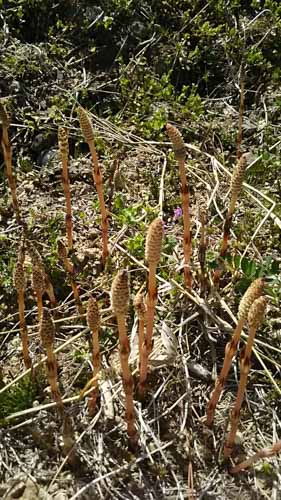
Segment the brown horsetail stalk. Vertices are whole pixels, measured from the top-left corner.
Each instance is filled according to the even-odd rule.
[[[206,230],[206,210],[200,207],[199,212],[199,217],[201,225],[200,242],[198,251],[198,255],[201,273],[200,277],[200,281],[201,295],[203,295],[205,291],[206,285],[205,269],[206,251],[207,247]]]
[[[113,281],[111,289],[111,303],[113,311],[117,319],[119,338],[119,351],[123,385],[125,396],[127,429],[129,440],[133,448],[136,447],[138,440],[138,434],[135,425],[135,412],[133,400],[134,383],[128,360],[129,360],[130,348],[126,328],[126,317],[128,310],[130,292],[128,274],[126,270],[120,270],[117,274]]]
[[[11,193],[12,199],[13,209],[15,213],[17,222],[20,224],[22,224],[21,216],[17,197],[16,190],[16,183],[15,178],[13,173],[12,160],[12,150],[9,138],[8,130],[10,125],[9,117],[4,104],[0,100],[0,119],[2,123],[2,132],[1,145],[3,150],[4,160],[6,166],[6,170],[8,182]]]
[[[62,161],[62,183],[66,201],[66,217],[65,217],[68,248],[70,251],[73,247],[73,236],[72,213],[71,198],[70,189],[70,185],[68,171],[69,146],[68,139],[68,130],[63,127],[59,127],[58,132],[58,141],[61,163]]]
[[[36,297],[38,312],[38,317],[39,321],[41,320],[43,308],[43,300],[42,298],[45,291],[45,283],[44,274],[43,274],[41,269],[38,267],[34,265],[32,268],[32,286],[34,293]]]
[[[245,90],[245,69],[243,63],[241,66],[239,88],[240,86],[240,92],[239,113],[238,129],[237,140],[237,152],[236,150],[237,159],[239,159],[241,155],[241,147],[243,136],[243,118],[244,112]]]
[[[58,411],[62,417],[65,409],[64,408],[58,384],[57,368],[57,364],[56,359],[53,348],[55,333],[55,329],[53,321],[50,313],[47,308],[43,308],[43,310],[40,325],[40,336],[42,345],[46,352],[47,358],[46,365],[48,378],[51,390],[52,396],[57,405]]]
[[[29,352],[28,339],[28,331],[25,319],[25,308],[24,295],[26,284],[25,273],[23,263],[19,260],[15,265],[13,278],[14,286],[17,291],[18,298],[19,318],[21,335],[22,349],[24,364],[27,370],[32,367],[32,363]]]
[[[87,323],[90,330],[92,334],[93,352],[93,378],[95,379],[94,383],[92,396],[89,402],[89,409],[90,415],[94,415],[93,414],[95,410],[96,402],[98,395],[98,383],[97,376],[100,370],[100,355],[99,338],[100,320],[100,316],[98,304],[95,298],[90,296],[88,301],[87,312]]]
[[[246,388],[248,375],[251,367],[251,354],[257,329],[262,323],[265,313],[267,302],[265,297],[261,296],[254,301],[249,311],[248,316],[249,334],[246,346],[243,347],[240,356],[240,372],[241,372],[238,390],[234,407],[231,413],[230,423],[231,422],[230,430],[224,448],[224,458],[226,459],[231,455],[234,445],[239,422],[240,411],[244,399],[244,395]]]
[[[99,202],[101,214],[102,228],[102,241],[103,245],[102,256],[102,261],[105,265],[108,254],[108,221],[107,212],[104,199],[102,175],[98,160],[97,154],[95,146],[94,137],[93,127],[90,119],[87,112],[80,105],[78,108],[78,114],[82,133],[89,147],[92,159],[93,171],[93,179],[96,186]]]
[[[139,323],[138,341],[139,355],[139,369],[140,367],[140,358],[143,347],[145,336],[144,332],[146,315],[146,306],[145,306],[143,293],[140,290],[136,295],[134,301],[134,305],[136,313],[138,317]]]
[[[69,276],[70,281],[76,307],[81,318],[83,318],[84,314],[84,309],[80,298],[78,289],[77,284],[75,280],[74,267],[73,265],[67,257],[67,252],[66,248],[64,244],[61,240],[58,240],[58,253],[59,257],[63,263],[64,268],[66,272]]]
[[[48,294],[50,301],[51,305],[53,308],[57,306],[57,303],[55,295],[53,286],[45,270],[45,269],[42,258],[40,254],[33,244],[29,241],[26,241],[27,250],[31,260],[32,264],[32,266],[38,268],[44,276],[45,286],[46,293]]]
[[[148,291],[146,301],[146,332],[145,339],[142,346],[140,357],[140,375],[138,389],[140,398],[144,398],[148,367],[148,361],[152,348],[153,325],[154,321],[155,309],[157,298],[156,269],[160,260],[163,236],[163,221],[161,218],[157,218],[150,224],[146,238],[145,251],[145,258],[149,268],[148,275]]]
[[[224,265],[224,260],[226,256],[228,246],[228,242],[230,237],[230,233],[234,211],[237,203],[238,197],[241,191],[245,172],[247,164],[247,155],[243,154],[239,159],[237,164],[233,172],[231,182],[231,198],[229,207],[226,216],[223,229],[223,237],[220,252],[218,259],[218,265],[214,272],[213,281],[215,286],[219,286],[220,279],[223,271]]]
[[[279,440],[270,447],[264,448],[260,450],[255,454],[253,456],[237,465],[231,469],[230,468],[230,473],[237,473],[251,466],[257,461],[260,459],[265,458],[271,457],[280,452],[281,452],[281,440]]]
[[[186,148],[181,134],[177,128],[168,123],[167,122],[166,127],[167,134],[173,146],[175,157],[178,163],[180,180],[181,182],[181,194],[183,218],[184,232],[183,241],[184,263],[184,275],[185,283],[188,288],[191,288],[192,283],[192,279],[190,267],[190,261],[192,248],[191,243],[190,218],[189,196],[189,189],[185,169]]]
[[[236,353],[242,330],[245,324],[249,310],[254,301],[262,295],[264,288],[264,281],[262,278],[258,278],[251,284],[240,301],[238,312],[238,322],[231,339],[227,344],[225,348],[225,356],[223,366],[219,375],[216,381],[214,389],[207,407],[207,426],[211,426],[213,422],[215,410],[222,391],[225,385],[232,362],[232,360]]]

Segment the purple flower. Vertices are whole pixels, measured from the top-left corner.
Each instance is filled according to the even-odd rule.
[[[174,215],[173,219],[176,220],[177,220],[182,216],[182,212],[183,213],[181,208],[180,207],[176,207],[178,208],[174,209]]]

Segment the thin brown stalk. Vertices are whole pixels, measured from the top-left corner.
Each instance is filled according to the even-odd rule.
[[[69,147],[68,140],[68,129],[61,127],[59,127],[58,132],[58,141],[61,161],[62,163],[62,183],[66,201],[66,218],[65,216],[67,238],[68,246],[68,250],[72,250],[73,246],[73,234],[72,213],[71,198],[69,177],[68,170]]]
[[[263,448],[251,457],[237,465],[230,470],[230,473],[237,473],[251,466],[260,459],[265,458],[271,457],[280,452],[281,452],[281,440],[279,440],[270,447],[264,448]]]
[[[247,164],[247,155],[243,154],[239,159],[232,176],[231,185],[231,198],[229,207],[226,216],[223,229],[223,235],[221,247],[220,252],[218,259],[218,265],[214,272],[213,281],[215,286],[219,286],[221,276],[223,272],[224,266],[224,260],[226,256],[230,234],[233,216],[237,201],[242,188],[243,180]]]
[[[57,367],[57,363],[53,348],[54,339],[55,335],[55,330],[53,321],[50,313],[47,308],[43,308],[41,320],[40,325],[40,334],[42,345],[46,352],[47,358],[46,365],[48,378],[50,386],[53,399],[56,403],[59,414],[63,416],[64,412],[64,408],[58,383]]]
[[[65,246],[61,240],[59,240],[58,243],[58,254],[63,264],[65,270],[69,277],[70,282],[73,293],[75,304],[79,314],[82,320],[84,321],[84,309],[80,298],[78,289],[77,284],[75,280],[74,266],[73,265],[67,257],[67,251]]]
[[[138,339],[139,361],[139,369],[140,367],[140,358],[145,338],[145,328],[146,312],[146,308],[143,295],[140,290],[136,295],[134,301],[134,306],[138,317],[139,323]]]
[[[43,295],[45,291],[45,282],[44,275],[39,267],[33,265],[32,270],[32,285],[34,293],[36,297],[38,313],[38,320],[40,321],[42,316],[43,306]]]
[[[10,125],[9,118],[6,110],[4,104],[0,101],[0,117],[2,124],[2,130],[1,145],[3,150],[4,160],[6,167],[6,172],[9,186],[11,193],[12,199],[13,209],[15,213],[17,222],[22,225],[22,221],[18,201],[16,191],[16,183],[15,178],[13,173],[12,162],[12,150],[9,138],[8,130]]]
[[[148,264],[149,271],[148,272],[148,291],[146,301],[146,331],[145,340],[143,343],[140,358],[140,376],[138,390],[140,398],[143,398],[145,394],[147,374],[148,372],[148,359],[152,349],[153,326],[155,313],[155,309],[157,298],[156,269],[160,259],[163,236],[163,222],[161,218],[156,218],[150,225],[148,231],[146,240],[145,257]]]
[[[209,402],[207,406],[207,426],[211,426],[213,422],[215,410],[221,394],[226,382],[233,358],[236,354],[242,330],[245,324],[249,310],[253,302],[262,294],[264,286],[264,281],[259,278],[253,282],[247,290],[242,299],[239,306],[238,318],[238,322],[231,339],[227,344],[225,348],[225,356],[223,366],[215,384],[215,387],[213,391]]]
[[[100,317],[98,305],[97,301],[90,295],[88,302],[87,313],[87,323],[91,331],[92,335],[92,339],[93,349],[92,353],[93,365],[93,380],[94,378],[93,387],[93,391],[90,398],[88,407],[91,417],[94,413],[99,392],[98,383],[98,377],[97,377],[101,367],[100,358],[99,336],[100,322]]]
[[[175,157],[178,163],[179,169],[179,173],[181,184],[181,195],[183,218],[184,231],[183,240],[184,262],[184,273],[185,283],[188,288],[191,288],[192,284],[192,279],[190,267],[190,263],[192,248],[191,242],[190,219],[190,213],[189,188],[185,171],[186,148],[182,137],[177,128],[168,123],[167,122],[166,129],[167,133],[172,143],[174,149]]]
[[[113,281],[111,289],[111,301],[113,311],[117,319],[119,338],[119,351],[123,385],[125,395],[126,413],[125,417],[126,419],[128,436],[132,447],[136,448],[138,441],[138,434],[135,425],[135,414],[133,398],[134,387],[134,383],[131,371],[129,365],[129,361],[130,347],[126,327],[126,317],[128,309],[129,299],[129,288],[128,273],[124,270],[120,270]]]
[[[244,67],[243,64],[241,68],[240,81],[240,93],[239,114],[238,128],[237,141],[237,159],[239,159],[241,155],[241,147],[243,136],[243,119],[244,111],[245,89],[245,78]]]
[[[108,221],[107,212],[104,199],[102,173],[98,161],[97,153],[95,147],[93,127],[89,117],[86,111],[80,106],[78,110],[80,125],[83,135],[89,147],[92,159],[93,171],[92,170],[93,178],[94,182],[96,186],[99,202],[101,214],[102,228],[102,242],[103,246],[102,255],[102,261],[104,265],[105,265],[108,254]]]
[[[63,444],[63,455],[67,457],[67,462],[72,466],[73,466],[77,465],[78,461],[78,460],[75,448],[75,438],[72,418],[68,415],[65,412],[63,419],[63,428],[62,432]]]
[[[240,357],[240,372],[241,370],[240,380],[235,403],[234,407],[231,413],[231,426],[229,434],[228,434],[224,448],[224,459],[228,458],[232,452],[238,427],[241,407],[244,399],[244,395],[246,388],[248,376],[251,365],[251,354],[257,329],[262,322],[265,313],[266,305],[266,299],[263,297],[258,297],[253,303],[248,314],[249,332],[248,340],[246,346],[242,349]]]
[[[18,301],[19,317],[21,337],[23,358],[26,369],[32,368],[32,363],[29,351],[28,335],[28,331],[25,319],[25,305],[24,296],[26,284],[23,262],[17,261],[14,272],[14,285],[17,291],[18,297]]]
[[[201,296],[203,296],[206,290],[206,281],[205,270],[206,252],[207,248],[206,229],[206,212],[204,209],[200,209],[199,212],[199,216],[201,224],[200,242],[198,251],[198,255],[200,267],[201,274],[200,275],[200,288]]]

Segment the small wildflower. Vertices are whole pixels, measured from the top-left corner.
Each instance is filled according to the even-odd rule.
[[[173,219],[176,220],[178,220],[181,216],[182,218],[183,211],[182,213],[182,208],[178,207],[175,209],[174,210],[174,215]]]

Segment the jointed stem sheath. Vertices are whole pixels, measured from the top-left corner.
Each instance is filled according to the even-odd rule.
[[[181,180],[181,194],[183,217],[184,232],[183,239],[184,263],[184,273],[185,283],[188,288],[191,288],[192,282],[191,272],[190,268],[191,248],[191,242],[190,219],[190,211],[189,204],[190,206],[189,195],[189,190],[186,177],[185,170],[185,160],[178,160],[180,180]]]
[[[129,354],[130,350],[128,337],[127,336],[125,315],[121,314],[117,314],[117,318],[119,337],[119,349],[120,361],[122,372],[122,379],[123,385],[126,401],[126,412],[127,430],[130,441],[134,448],[137,444],[138,440],[138,436],[137,431],[135,425],[135,413],[133,399],[134,384],[133,379],[129,365]]]
[[[18,295],[19,317],[21,334],[22,348],[22,349],[25,368],[28,369],[32,367],[32,362],[29,354],[28,333],[27,327],[25,319],[25,309],[24,294],[24,290],[18,290]]]
[[[243,327],[245,323],[245,319],[240,319],[234,331],[231,341],[226,344],[225,351],[225,357],[222,369],[216,381],[215,387],[210,400],[207,407],[207,426],[211,426],[213,422],[215,410],[222,391],[226,382],[227,377],[231,366],[233,357],[235,356]]]

